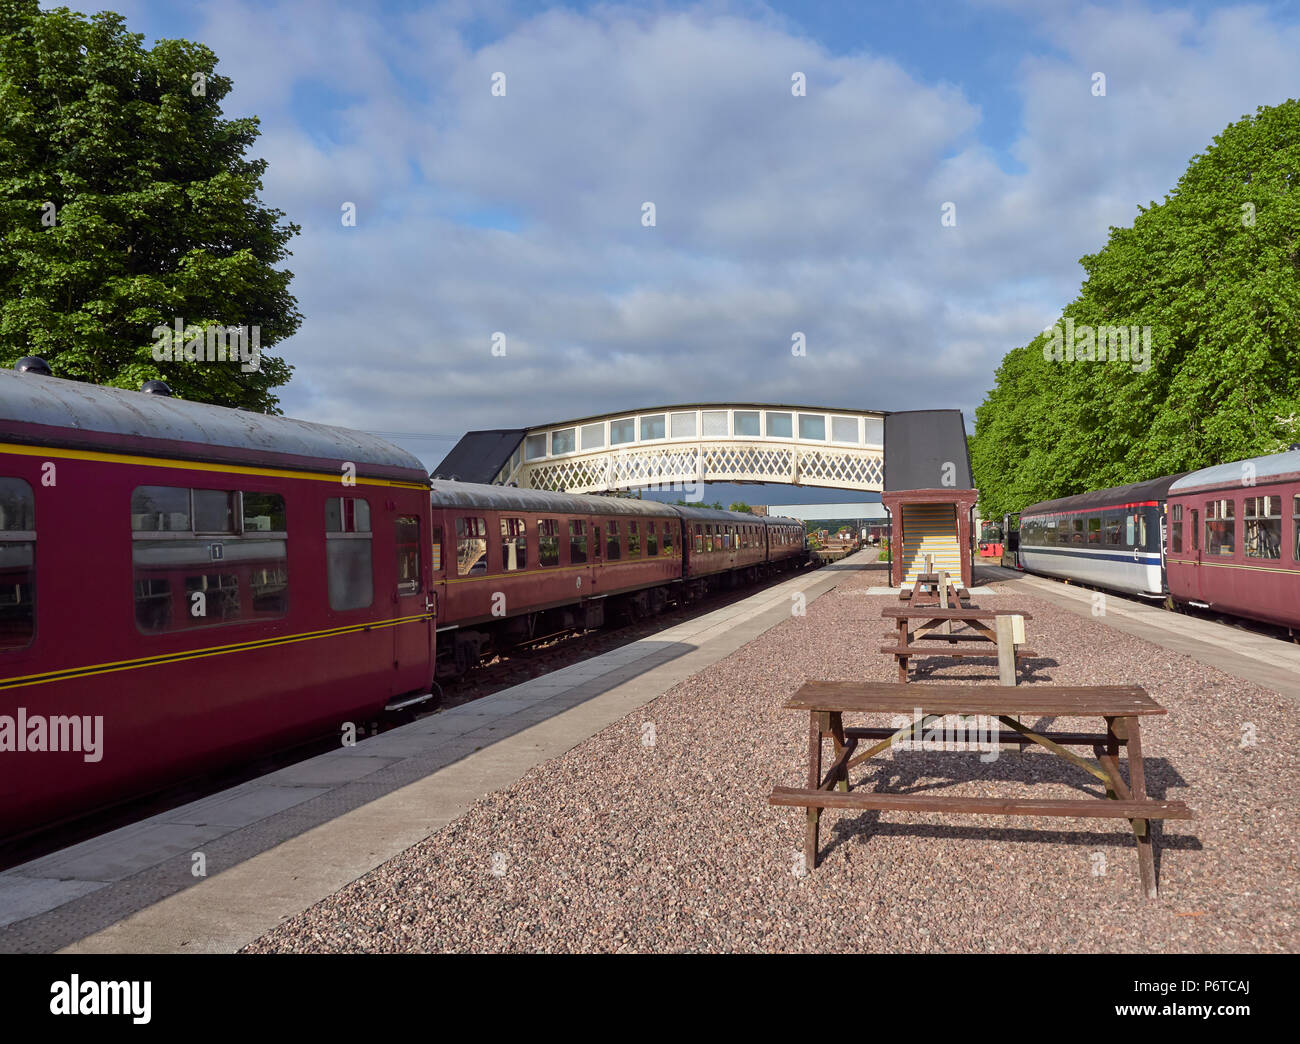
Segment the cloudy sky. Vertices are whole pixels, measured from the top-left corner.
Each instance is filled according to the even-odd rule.
[[[464,430],[538,423],[612,410],[690,401],[768,401],[875,409],[962,408],[969,427],[1001,357],[1053,321],[1080,286],[1079,257],[1102,246],[1109,226],[1131,224],[1138,205],[1163,198],[1195,154],[1232,120],[1300,93],[1300,3],[1240,5],[974,0],[968,2],[543,4],[526,2],[295,0],[110,0],[72,7],[118,10],[147,41],[180,36],[209,44],[235,85],[226,114],[261,117],[260,154],[270,162],[263,199],[302,226],[290,264],[304,325],[277,348],[297,369],[281,400],[288,415],[371,430],[439,437],[399,440],[433,467]],[[806,335],[807,356],[791,356],[793,333]],[[343,203],[356,204],[356,227],[342,225]],[[504,356],[491,354],[496,331],[506,335]],[[941,222],[946,203],[955,204],[956,227]],[[643,225],[644,203],[654,203],[655,225]],[[495,73],[504,73],[505,96],[492,93]],[[807,81],[804,97],[791,91],[797,72]]]

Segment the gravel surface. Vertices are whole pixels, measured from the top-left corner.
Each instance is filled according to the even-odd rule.
[[[856,574],[766,634],[501,792],[487,795],[459,820],[251,944],[246,951],[586,951],[1295,952],[1298,945],[1296,794],[1300,771],[1294,703],[1281,696],[1003,585],[988,601],[1029,611],[1028,644],[1041,654],[1034,679],[1059,683],[1140,683],[1171,713],[1143,721],[1149,794],[1187,801],[1198,818],[1155,826],[1161,900],[1141,900],[1132,832],[1125,821],[827,811],[822,818],[822,862],[812,874],[801,873],[804,810],[768,806],[773,784],[802,785],[806,774],[807,717],[780,706],[806,679],[895,679],[893,660],[876,651],[889,627],[878,612],[897,598],[864,593],[884,575],[874,568]],[[1099,793],[1096,780],[1049,753],[1008,751],[986,764],[977,752],[892,751],[857,770],[854,784],[905,792],[941,788],[945,794],[1065,797]],[[931,660],[927,678],[995,683],[996,661]]]

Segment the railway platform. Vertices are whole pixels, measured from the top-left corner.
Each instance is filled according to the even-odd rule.
[[[531,768],[571,748],[791,616],[792,606],[810,602],[874,561],[875,551],[864,551],[834,565],[808,572],[609,652],[310,759],[0,873],[0,952],[232,952],[453,821],[483,795],[510,785]]]
[[[1024,591],[1084,617],[1100,619],[1115,629],[1143,639],[1172,652],[1179,653],[1241,679],[1300,700],[1300,645],[1287,643],[1244,625],[1225,625],[1215,621],[1164,609],[1160,604],[1109,593],[1098,603],[1095,590],[998,566],[976,565],[973,574],[978,583],[1004,582],[1007,593]],[[1093,610],[1096,605],[1104,606],[1104,613]]]

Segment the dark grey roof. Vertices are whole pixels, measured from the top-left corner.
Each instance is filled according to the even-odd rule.
[[[1182,475],[1170,475],[1142,482],[1093,491],[1030,505],[1021,511],[1022,522],[1026,515],[1065,513],[1154,500],[1165,501],[1171,485]]]
[[[476,483],[433,480],[431,484],[433,506],[471,509],[476,507],[493,510],[549,511],[570,514],[604,513],[656,517],[675,517],[675,508],[657,501],[618,497],[607,497],[573,494]]]
[[[744,512],[736,512],[711,508],[703,508],[678,505],[673,505],[674,510],[683,518],[691,520],[737,522],[763,522],[764,518]]]
[[[1214,466],[1186,474],[1170,487],[1171,493],[1180,493],[1192,490],[1225,487],[1243,487],[1248,474],[1257,483],[1266,480],[1290,479],[1300,475],[1300,450],[1290,450],[1283,452]],[[1247,463],[1253,466],[1249,473],[1242,467]]]
[[[885,463],[884,486],[885,491],[947,488],[973,489],[973,482],[963,417],[959,410],[924,410],[889,413],[884,418],[884,449]],[[944,477],[951,469],[952,481],[945,482]]]
[[[498,475],[522,440],[527,429],[493,429],[467,432],[433,471],[436,478],[448,479],[454,475],[460,482],[475,483],[491,483]]]
[[[185,442],[208,446],[411,469],[423,472],[423,465],[415,456],[381,438],[348,429],[241,410],[11,370],[0,370],[0,420],[42,425],[81,432],[89,436],[99,433],[160,440],[159,444]],[[157,448],[141,445],[140,452],[154,452]]]

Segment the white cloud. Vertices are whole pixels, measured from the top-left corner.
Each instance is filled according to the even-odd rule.
[[[341,1],[266,3],[213,1],[195,35],[212,46],[237,86],[226,108],[262,116],[267,201],[304,227],[290,264],[305,324],[282,350],[298,373],[282,394],[287,413],[365,428],[450,433],[686,400],[780,400],[897,409],[978,405],[1003,354],[1038,333],[1079,288],[1078,258],[1103,246],[1109,224],[1130,224],[1138,204],[1160,198],[1226,123],[1293,93],[1300,78],[1300,29],[1278,25],[1264,8],[1240,7],[1199,15],[1140,7],[1028,6],[1044,46],[1004,72],[1022,99],[1022,123],[1012,151],[1024,170],[1009,174],[980,137],[981,111],[957,86],[919,81],[888,55],[833,53],[763,8],[709,7],[690,11],[554,10],[517,22],[506,5],[446,3],[383,20]],[[313,90],[340,108],[324,134],[298,123]],[[510,337],[507,358],[492,358],[488,338],[499,329]],[[358,203],[358,228],[339,227],[339,204]],[[792,331],[808,334],[808,358],[790,357]],[[474,48],[470,25],[493,27],[493,43]],[[808,75],[808,97],[791,97],[792,72]],[[939,225],[944,201],[957,203],[958,227]],[[658,227],[641,227],[641,203],[656,203]],[[1107,97],[1091,95],[1092,72],[1107,73]],[[507,97],[491,96],[490,76],[507,73]],[[443,447],[415,443],[435,464]]]

